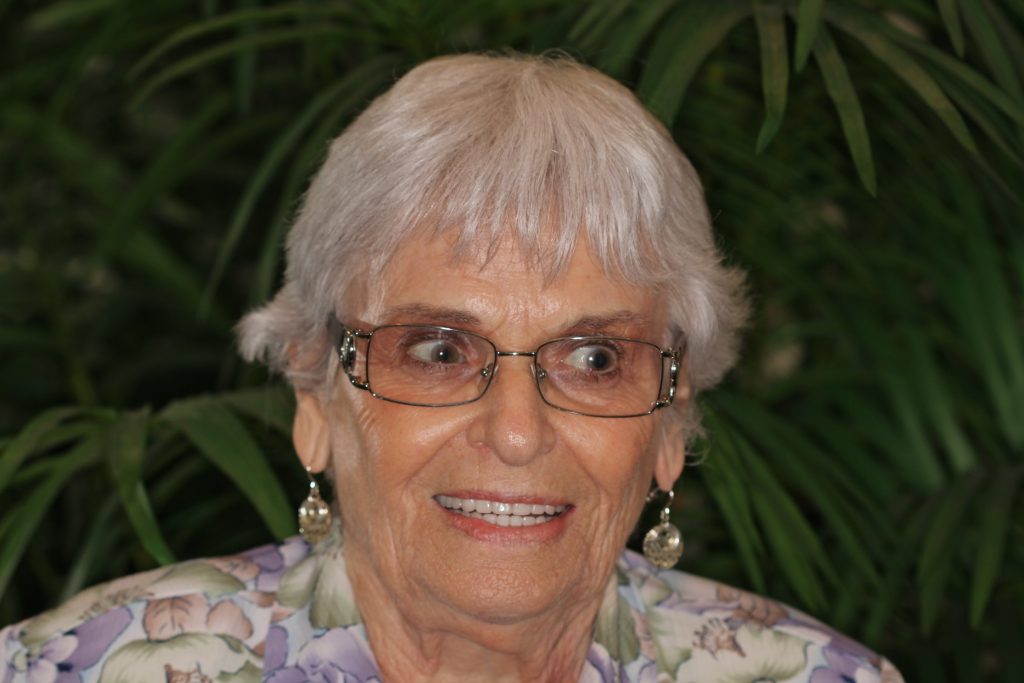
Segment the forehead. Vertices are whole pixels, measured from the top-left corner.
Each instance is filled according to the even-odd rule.
[[[544,334],[560,334],[568,325],[589,319],[608,321],[616,334],[661,336],[667,323],[667,303],[661,290],[629,283],[608,275],[585,244],[578,246],[557,276],[547,278],[535,259],[526,257],[510,238],[500,241],[495,249],[471,248],[455,254],[452,239],[421,233],[405,241],[379,272],[371,274],[362,300],[349,309],[365,323],[427,322],[479,329],[487,334],[508,325],[528,326]],[[438,310],[443,310],[445,319],[436,319]]]

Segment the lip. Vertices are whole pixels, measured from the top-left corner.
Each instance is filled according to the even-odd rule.
[[[560,506],[565,506],[565,510],[558,516],[544,523],[531,526],[513,527],[496,526],[481,519],[466,516],[445,508],[434,498],[437,508],[455,530],[477,541],[505,545],[533,545],[553,542],[565,532],[575,510],[574,506],[564,499],[552,496],[529,494],[513,494],[472,490],[453,490],[437,494],[459,498],[468,498],[508,503],[521,503]]]
[[[495,502],[535,504],[572,507],[571,502],[565,499],[552,496],[529,494],[513,494],[476,490],[469,490],[460,489],[440,492],[434,497],[443,495],[463,499],[487,500]]]

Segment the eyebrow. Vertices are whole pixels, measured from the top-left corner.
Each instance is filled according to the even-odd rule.
[[[383,318],[385,322],[400,322],[404,321],[437,323],[442,322],[464,326],[479,327],[482,321],[476,316],[464,310],[452,308],[435,306],[421,303],[411,303],[391,307],[384,312]]]
[[[634,326],[646,328],[651,323],[647,316],[633,311],[621,310],[606,314],[582,316],[569,324],[565,329],[575,332],[597,333],[606,331],[611,328],[626,326],[630,327]]]
[[[384,312],[383,318],[384,322],[424,322],[432,324],[447,323],[455,326],[482,327],[482,321],[478,316],[461,309],[437,306],[421,303],[410,303],[391,307]],[[602,333],[610,329],[625,326],[647,328],[650,322],[648,316],[629,310],[620,310],[605,314],[585,315],[575,319],[563,328],[564,333]]]

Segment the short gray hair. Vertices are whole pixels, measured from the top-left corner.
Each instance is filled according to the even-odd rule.
[[[742,272],[724,265],[715,245],[698,175],[666,130],[622,84],[563,55],[466,55],[435,58],[413,69],[376,100],[331,144],[327,159],[313,180],[288,239],[285,284],[269,304],[247,315],[238,325],[241,353],[248,360],[263,360],[300,390],[320,391],[327,379],[330,354],[325,324],[331,314],[345,316],[343,294],[379,269],[410,234],[423,228],[454,233],[458,250],[482,243],[491,254],[502,237],[509,234],[550,279],[558,276],[578,244],[588,245],[609,276],[667,291],[672,328],[686,336],[688,353],[688,379],[695,393],[714,385],[736,360],[738,331],[747,315]],[[698,415],[691,409],[687,426],[697,428]]]

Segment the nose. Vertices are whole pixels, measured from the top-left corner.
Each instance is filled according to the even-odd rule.
[[[551,411],[541,398],[532,374],[527,366],[533,360],[528,357],[503,357],[495,369],[495,374],[485,394],[476,404],[479,408],[479,413],[469,428],[468,436],[471,444],[486,448],[504,463],[513,466],[524,466],[553,448],[555,441],[555,432],[549,420]]]

